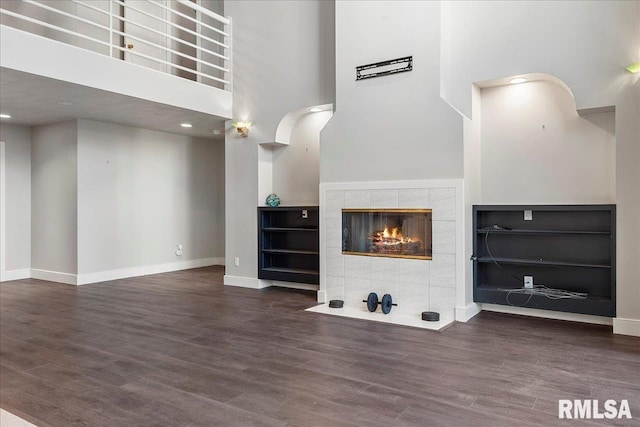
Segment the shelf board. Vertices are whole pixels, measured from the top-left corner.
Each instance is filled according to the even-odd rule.
[[[601,264],[585,263],[571,262],[548,260],[512,258],[494,257],[478,257],[477,261],[481,263],[493,263],[495,261],[499,263],[513,264],[530,265],[551,266],[574,267],[603,268],[610,269],[612,265]]]
[[[609,236],[612,234],[607,231],[596,231],[574,230],[543,230],[521,229],[504,230],[502,229],[488,229],[490,230],[482,229],[477,229],[477,234],[486,234],[488,230],[489,234],[519,234],[542,235],[564,235],[568,234],[581,235],[598,235]]]
[[[269,267],[261,269],[264,271],[269,272],[285,273],[304,274],[315,275],[319,275],[319,271],[315,270],[291,268]]]
[[[319,251],[315,250],[304,250],[284,249],[262,249],[262,252],[266,253],[283,254],[292,254],[313,255],[319,255]]]
[[[318,232],[318,228],[313,228],[291,227],[265,227],[261,229],[263,230],[261,231],[273,232],[296,232],[300,231],[305,232]]]
[[[579,298],[573,299],[569,298],[561,299],[551,299],[543,295],[535,294],[532,295],[524,292],[512,292],[523,288],[505,288],[489,285],[481,285],[476,289],[482,293],[501,295],[501,294],[520,295],[528,298],[531,295],[532,298],[542,298],[551,301],[562,301],[585,302],[611,303],[612,301],[611,297],[607,297],[598,295],[589,295],[585,298]],[[561,290],[567,290],[566,288]]]
[[[512,292],[502,289],[489,286],[477,286],[474,291],[474,302],[494,304],[565,312],[569,312],[610,317],[615,317],[615,305],[613,299],[609,297],[595,296],[589,295],[584,299],[551,299],[542,295],[534,295]]]

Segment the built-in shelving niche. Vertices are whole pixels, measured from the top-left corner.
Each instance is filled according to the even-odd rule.
[[[259,228],[258,275],[259,279],[319,285],[319,219],[318,206],[298,206],[294,207],[258,207]]]
[[[474,301],[479,302],[612,317],[615,317],[615,205],[482,205],[473,207],[474,227]],[[523,288],[523,279],[525,275],[534,277],[534,285],[587,294],[585,299],[551,299],[547,296],[516,292],[514,290]],[[525,211],[531,211],[531,220],[525,220]]]

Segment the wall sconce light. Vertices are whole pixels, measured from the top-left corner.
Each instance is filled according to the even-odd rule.
[[[629,65],[626,69],[626,70],[632,73],[640,73],[640,62],[639,62]]]
[[[233,122],[232,125],[237,129],[238,133],[242,135],[243,137],[247,137],[248,135],[249,129],[252,125],[252,122],[244,121],[239,121],[237,122]]]

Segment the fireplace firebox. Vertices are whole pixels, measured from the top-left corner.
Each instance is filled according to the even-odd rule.
[[[355,255],[432,260],[432,209],[342,209],[342,254]]]

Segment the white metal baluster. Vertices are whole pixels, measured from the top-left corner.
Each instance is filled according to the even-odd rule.
[[[109,0],[109,12],[108,16],[109,22],[109,55],[112,59],[113,57],[113,1]]]
[[[225,39],[225,44],[228,45],[226,51],[226,55],[229,59],[224,62],[224,68],[228,70],[225,74],[225,79],[228,83],[224,86],[225,90],[232,92],[233,88],[233,29],[232,18],[228,18],[228,24],[225,25],[225,29],[228,35]]]

